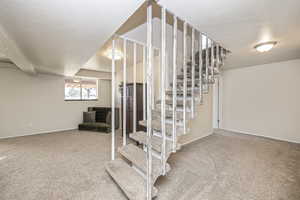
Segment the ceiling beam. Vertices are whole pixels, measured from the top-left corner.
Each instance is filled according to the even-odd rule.
[[[111,72],[103,71],[94,70],[84,69],[80,69],[76,74],[75,76],[82,77],[87,77],[100,79],[107,80],[111,80]]]
[[[29,61],[26,57],[21,51],[14,41],[7,35],[1,25],[0,28],[0,48],[1,54],[2,54],[14,63],[15,63],[17,67],[18,67],[23,71],[29,74],[34,75],[36,74],[36,72],[34,64]]]

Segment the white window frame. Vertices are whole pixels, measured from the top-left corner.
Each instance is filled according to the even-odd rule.
[[[86,78],[81,78],[67,77],[66,79],[65,77],[64,84],[64,100],[67,101],[98,101],[99,97],[99,81],[98,79]],[[66,85],[66,80],[69,80],[67,79],[72,80],[79,80],[80,88],[80,99],[66,99],[65,90],[66,88],[65,83]],[[82,81],[84,81],[85,80],[95,80],[96,82],[96,92],[97,98],[93,99],[83,99],[82,94]]]

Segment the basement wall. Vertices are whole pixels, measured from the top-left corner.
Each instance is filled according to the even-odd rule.
[[[244,68],[233,69],[225,71],[223,75],[222,100],[222,111],[221,128],[238,132],[261,136],[293,142],[300,143],[300,94],[300,59],[292,60]]]
[[[99,80],[99,101],[64,101],[64,77],[53,75],[39,74],[36,76],[32,76],[28,75],[16,68],[12,68],[0,67],[0,138],[12,137],[50,132],[72,129],[76,129],[78,124],[82,122],[82,112],[87,110],[87,107],[92,106],[111,106],[111,81]]]

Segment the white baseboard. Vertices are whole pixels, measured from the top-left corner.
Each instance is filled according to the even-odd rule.
[[[192,143],[204,138],[212,134],[213,134],[213,132],[209,132],[205,134],[198,137],[196,137],[191,140],[184,143],[180,143],[182,147],[183,146],[184,146]]]
[[[293,143],[300,144],[300,142],[294,141],[293,141],[286,139],[275,137],[270,136],[262,134],[254,133],[252,133],[244,131],[232,129],[219,128],[222,130],[233,132],[247,135],[251,135],[261,137],[275,140],[288,142]]]
[[[13,136],[0,137],[0,139],[16,138],[19,137],[28,136],[37,135],[44,134],[55,133],[59,132],[66,131],[76,130],[78,128],[76,127],[74,128],[62,129],[58,129],[49,131],[35,132],[37,133],[24,134]]]

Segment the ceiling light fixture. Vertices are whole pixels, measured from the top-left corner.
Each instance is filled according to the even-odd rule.
[[[115,55],[114,56],[115,60],[121,60],[123,58],[123,54],[120,50],[116,49],[115,50]],[[110,59],[112,60],[112,49],[108,49],[110,50],[106,51],[106,56]]]
[[[81,79],[77,78],[74,78],[73,81],[75,83],[80,83]]]
[[[277,43],[276,41],[271,41],[269,42],[261,43],[256,45],[254,48],[259,52],[266,52],[271,50]]]

